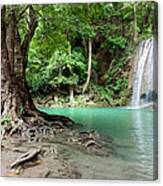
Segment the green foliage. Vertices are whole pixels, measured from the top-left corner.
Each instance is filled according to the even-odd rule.
[[[26,74],[27,80],[31,87],[34,93],[41,89],[45,89],[46,86],[47,88],[47,85],[51,87],[59,87],[63,85],[76,85],[81,83],[85,77],[86,73],[86,67],[85,58],[81,52],[79,51],[72,51],[71,57],[67,52],[60,50],[55,50],[55,51],[49,60],[48,60],[41,64],[41,60],[35,58],[35,61],[29,63],[29,67],[27,68],[27,72]]]
[[[120,36],[116,36],[118,37],[109,37],[107,40],[108,43],[112,45],[113,49],[117,46],[123,49],[125,48],[126,43],[126,39]]]
[[[94,101],[99,103],[101,102],[109,104],[107,105],[112,105],[113,100],[112,96],[113,98],[113,91],[109,89],[106,87],[94,84],[91,84],[91,89],[90,87],[91,91],[90,90],[91,94],[96,95],[95,98],[95,100]]]
[[[31,92],[37,95],[39,93],[47,94],[56,90],[56,88],[67,90],[68,86],[73,86],[78,94],[86,79],[87,74],[88,48],[88,41],[90,37],[92,41],[92,70],[90,86],[88,92],[97,95],[95,101],[104,102],[110,105],[125,105],[129,99],[128,80],[130,68],[128,57],[132,56],[137,43],[141,40],[153,36],[155,27],[154,23],[155,15],[154,17],[155,6],[155,2],[129,2],[113,3],[97,3],[75,4],[71,4],[37,5],[32,6],[38,13],[38,26],[29,49],[28,62],[26,73],[26,78]],[[20,29],[21,37],[24,37],[24,30],[27,25],[25,17],[20,24]],[[134,33],[137,32],[137,42],[134,41]],[[134,13],[134,8],[136,12]]]
[[[1,124],[4,125],[10,125],[12,120],[11,116],[7,115],[6,115],[2,117],[1,118]]]
[[[22,114],[24,110],[23,106],[21,105],[19,108],[19,113],[21,113]]]
[[[94,31],[93,26],[92,28],[89,24],[81,23],[80,28],[81,26],[80,30],[79,34],[80,33],[82,37],[89,38],[94,38],[96,36],[96,32]]]

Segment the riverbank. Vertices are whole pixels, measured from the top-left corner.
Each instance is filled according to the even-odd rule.
[[[155,111],[148,109],[135,109],[137,110],[122,108],[55,108],[45,108],[41,110],[50,114],[58,114],[66,116],[74,120],[76,124],[72,128],[58,127],[49,127],[43,126],[40,131],[39,129],[34,127],[24,131],[28,132],[21,136],[16,133],[11,137],[5,136],[2,142],[2,161],[3,176],[30,177],[66,178],[97,179],[118,179],[141,180],[152,180],[156,178],[155,155],[153,144],[155,143],[154,124]],[[35,158],[23,163],[19,166],[11,169],[10,167],[21,155],[33,151],[39,151]]]
[[[20,137],[17,133],[12,137],[6,137],[2,140],[1,147],[1,161],[1,172],[2,176],[13,177],[38,177],[61,178],[65,178],[78,179],[83,177],[83,171],[78,165],[78,160],[76,163],[70,155],[73,152],[78,152],[87,156],[108,157],[111,153],[111,149],[106,148],[106,141],[98,134],[94,131],[84,131],[79,133],[74,130],[70,129],[63,129],[58,131],[55,136],[50,136],[46,134],[41,134],[40,136],[36,135],[37,141],[36,139],[31,141],[31,139],[26,137]],[[33,158],[23,160],[23,158],[27,158],[25,154],[29,154],[34,151],[39,152],[32,157]],[[91,167],[86,167],[91,174],[92,168],[93,167],[89,166]],[[85,174],[89,176],[91,175]]]
[[[45,143],[33,143],[23,142],[22,144],[21,140],[13,139],[13,138],[6,142],[2,143],[2,148],[1,157],[3,161],[2,160],[1,167],[1,175],[5,177],[27,177],[31,178],[35,177],[46,178],[50,177],[51,178],[81,178],[81,176],[76,167],[75,164],[69,162],[69,161],[64,155],[59,153],[59,152],[63,150],[62,146],[56,143],[55,144]],[[19,157],[23,154],[32,150],[36,150],[37,149],[41,150],[40,153],[29,161],[27,161],[16,167],[12,168],[11,167],[12,163]]]
[[[33,97],[33,98],[35,105],[43,107],[50,107],[59,108],[80,107],[84,108],[91,107],[89,108],[100,107],[111,107],[120,106],[124,106],[128,105],[130,96],[129,97],[129,92],[127,95],[127,93],[119,98],[117,98],[113,99],[111,96],[105,97],[104,95],[92,94],[76,95],[72,98],[74,99],[70,101],[70,98],[67,96],[60,95],[56,95],[53,93],[52,95],[44,96],[37,96]]]
[[[102,156],[90,154],[78,149],[75,149],[71,146],[65,145],[58,143],[30,143],[26,142],[22,144],[19,140],[11,139],[10,138],[10,142],[6,142],[2,144],[2,154],[1,159],[2,157],[2,176],[9,177],[28,177],[32,178],[39,177],[43,178],[72,179],[131,179],[134,175],[133,171],[131,171],[133,167],[132,163],[128,164],[124,164],[122,160],[116,158],[110,154],[110,156]],[[36,149],[40,148],[46,152],[46,155],[41,154],[36,158],[31,161],[24,163],[16,168],[12,169],[10,167],[13,162],[20,156],[24,153],[32,149]]]

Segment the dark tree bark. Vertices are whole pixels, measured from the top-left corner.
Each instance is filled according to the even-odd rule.
[[[49,115],[45,113],[38,110],[35,106],[31,97],[27,83],[25,79],[25,69],[27,64],[28,58],[28,54],[29,46],[37,26],[37,20],[35,11],[32,6],[28,6],[29,10],[29,18],[28,29],[25,36],[23,41],[21,41],[18,29],[19,19],[16,14],[15,6],[10,7],[10,15],[8,15],[8,25],[6,22],[6,8],[4,5],[1,10],[1,70],[2,74],[1,79],[1,116],[10,115],[13,121],[17,121],[22,118],[24,122],[30,125],[36,124],[37,123],[42,122],[42,124],[53,124],[59,121],[64,125],[69,125],[73,123],[73,121],[66,117],[57,115]]]

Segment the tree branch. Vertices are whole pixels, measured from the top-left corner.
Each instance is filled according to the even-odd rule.
[[[23,15],[30,6],[31,5],[26,5],[28,6],[24,6],[26,7],[21,11],[17,17],[16,23],[18,23],[22,17]]]
[[[26,59],[29,47],[29,45],[34,34],[35,30],[37,26],[38,21],[37,20],[35,12],[31,4],[30,6],[29,4],[30,8],[30,12],[29,17],[30,15],[30,21],[28,25],[29,28],[24,38],[22,45],[21,44],[22,53],[24,57],[23,62],[26,67],[26,61],[27,61]]]

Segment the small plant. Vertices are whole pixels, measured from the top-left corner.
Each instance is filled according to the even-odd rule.
[[[2,116],[1,120],[1,124],[4,125],[10,125],[12,120],[11,116],[7,115],[3,116]]]

